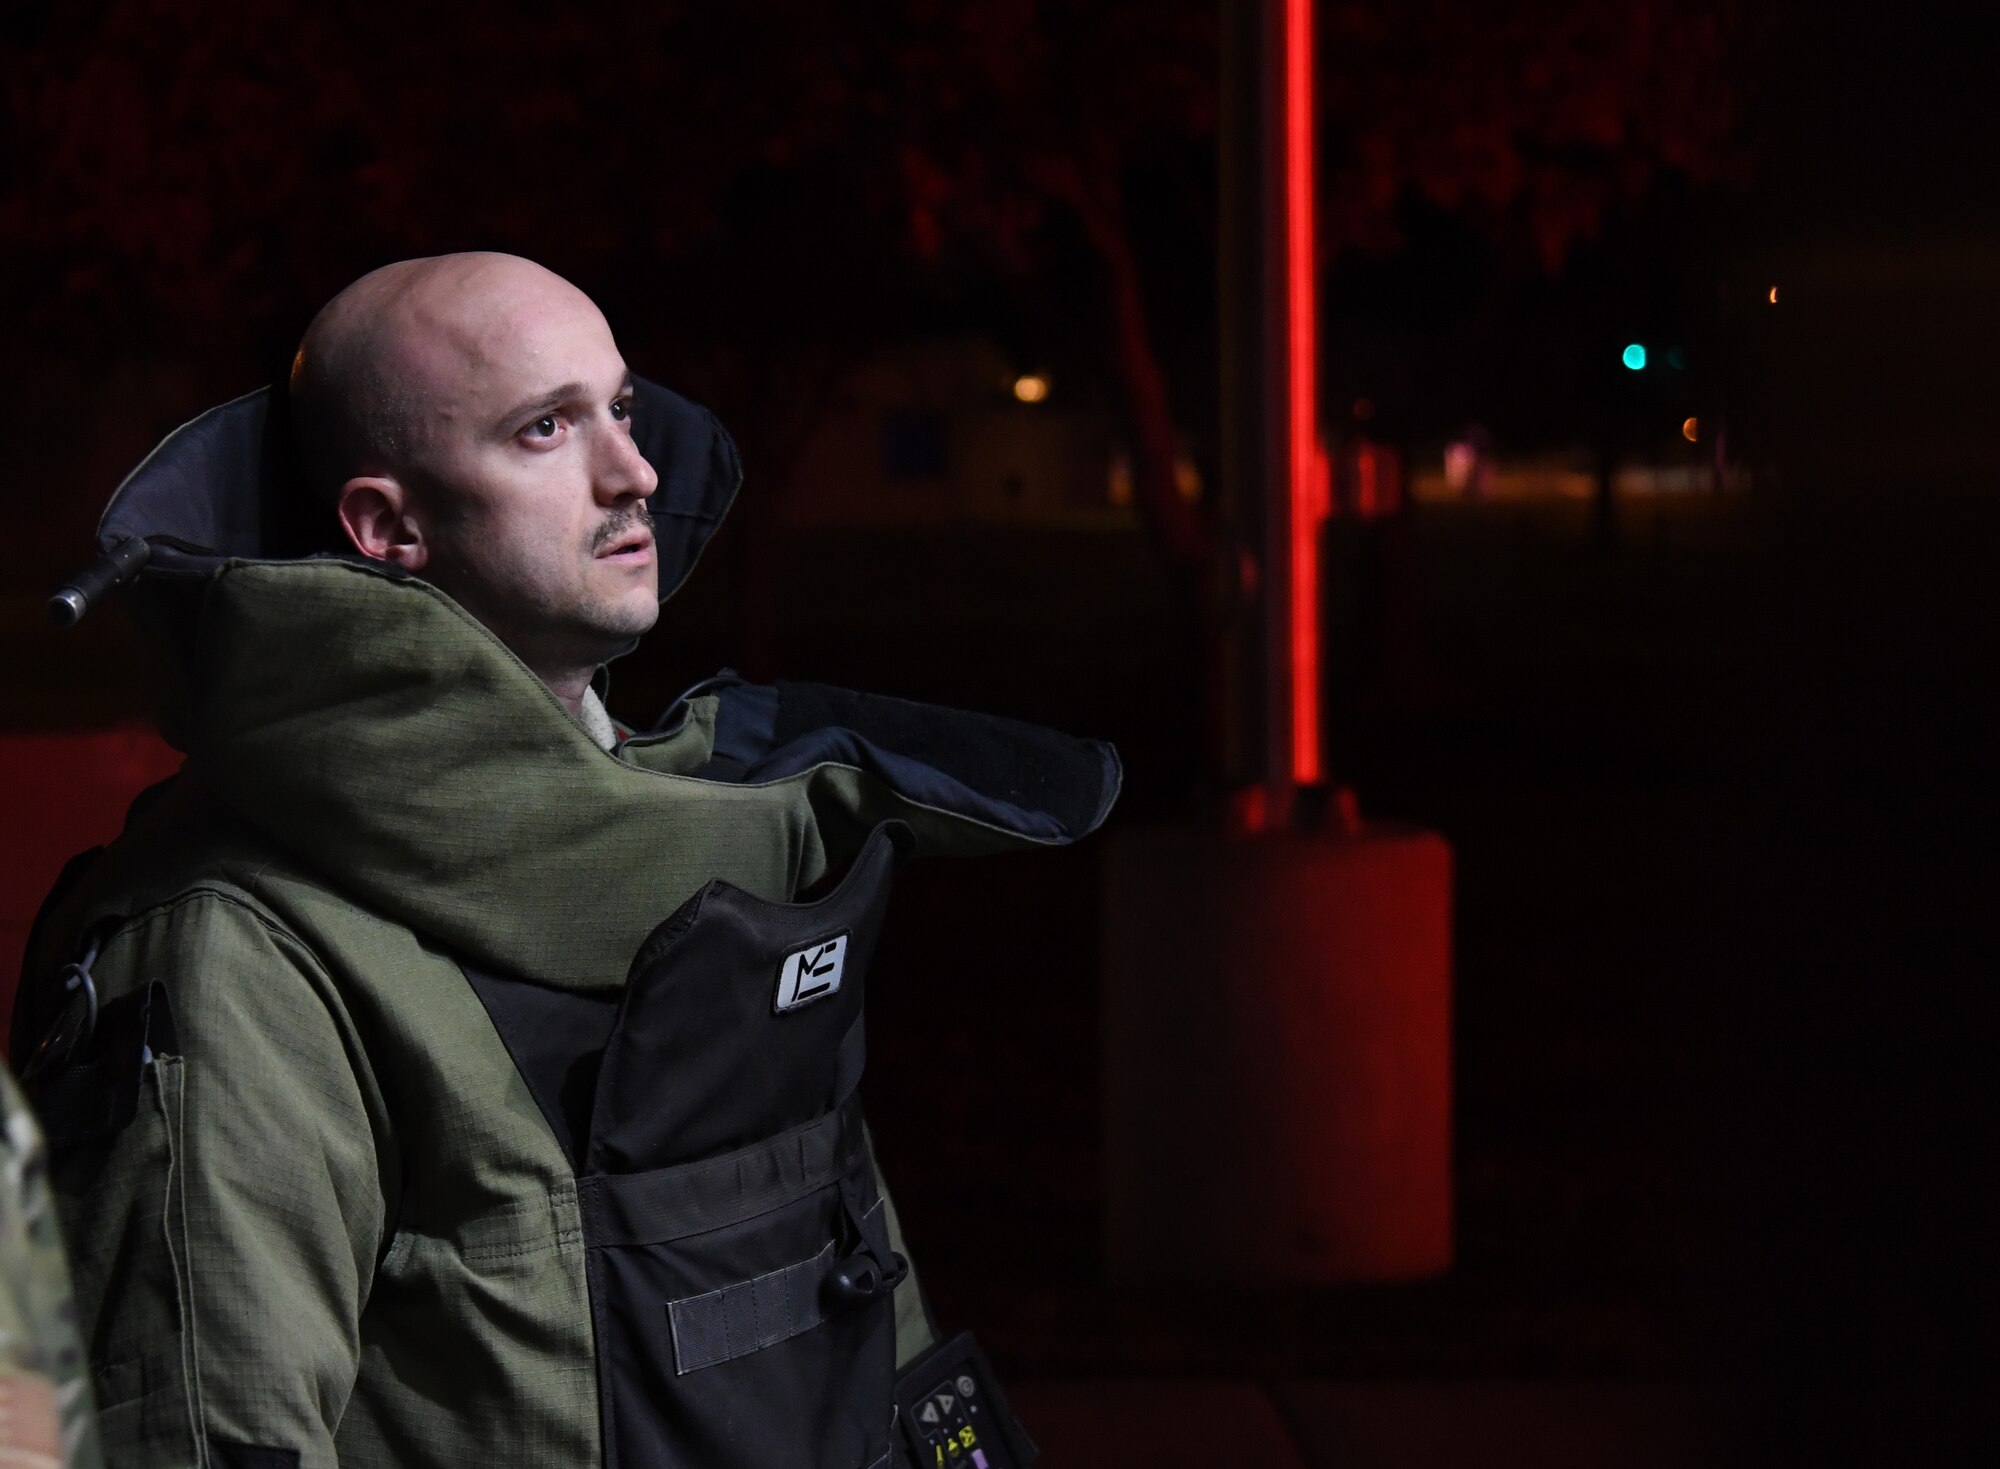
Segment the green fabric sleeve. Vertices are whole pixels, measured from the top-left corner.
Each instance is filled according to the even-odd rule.
[[[224,892],[201,891],[139,917],[108,939],[94,971],[104,1001],[156,978],[166,984],[180,1055],[157,1054],[141,1066],[138,1115],[113,1138],[72,1148],[57,1164],[58,1191],[71,1239],[77,1299],[92,1362],[107,1460],[119,1466],[200,1464],[212,1439],[299,1452],[303,1467],[335,1464],[334,1434],[358,1372],[360,1312],[386,1232],[383,1114],[332,986],[311,953],[253,906]]]

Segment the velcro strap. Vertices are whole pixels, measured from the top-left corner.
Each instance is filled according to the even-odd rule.
[[[816,1255],[759,1276],[702,1294],[670,1301],[667,1305],[678,1376],[741,1357],[814,1329],[828,1316],[823,1285],[834,1262],[835,1242],[829,1241]],[[871,1215],[882,1206],[878,1199]]]
[[[820,1290],[835,1253],[831,1241],[814,1257],[706,1294],[667,1303],[678,1374],[684,1374],[754,1352],[812,1329],[826,1317]]]

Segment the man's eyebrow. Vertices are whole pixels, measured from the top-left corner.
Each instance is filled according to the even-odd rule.
[[[496,426],[500,432],[511,434],[516,428],[568,403],[587,396],[590,391],[589,385],[579,381],[572,381],[550,389],[518,404],[501,416]],[[622,375],[618,396],[630,395],[635,389],[634,376],[628,368]]]
[[[545,391],[509,409],[501,417],[497,425],[501,431],[510,433],[522,423],[531,421],[587,393],[587,385],[580,382],[569,382]]]

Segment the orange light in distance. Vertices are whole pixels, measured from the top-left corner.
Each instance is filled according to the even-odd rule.
[[[1684,438],[1690,442],[1698,441],[1699,426],[1698,418],[1692,416],[1685,419],[1681,429]]]
[[[1292,745],[1292,777],[1299,785],[1320,781],[1319,523],[1326,511],[1326,462],[1317,433],[1317,380],[1316,260],[1314,208],[1313,37],[1311,0],[1284,0],[1284,158],[1288,375],[1288,477],[1291,555],[1290,598]]]
[[[1778,286],[1774,285],[1769,288],[1767,295],[1767,300],[1769,304],[1778,304],[1779,298],[1779,291]]]
[[[1041,403],[1049,397],[1050,387],[1048,379],[1038,374],[1025,374],[1016,378],[1012,385],[1013,394],[1018,401],[1027,404]]]

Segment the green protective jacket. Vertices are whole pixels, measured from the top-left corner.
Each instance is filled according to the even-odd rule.
[[[910,760],[830,756],[768,778],[714,779],[720,694],[689,697],[663,729],[606,753],[495,636],[432,586],[341,559],[188,558],[182,529],[165,573],[140,584],[181,673],[173,734],[190,756],[182,774],[139,799],[124,831],[38,923],[17,1028],[18,1046],[57,1023],[32,986],[90,949],[103,1035],[43,1095],[107,1461],[113,1465],[587,1465],[604,1461],[576,1177],[460,964],[574,991],[616,991],[646,933],[711,879],[784,902],[847,860],[878,821],[906,822],[921,853],[972,854],[1067,840],[1101,819],[1118,787],[1109,747],[1068,741],[1075,769],[1029,776],[1084,781],[1076,832],[1022,810],[1020,781],[997,804]],[[907,1362],[931,1339],[913,1273],[896,1293],[897,1356]],[[951,733],[900,704],[884,728]]]

